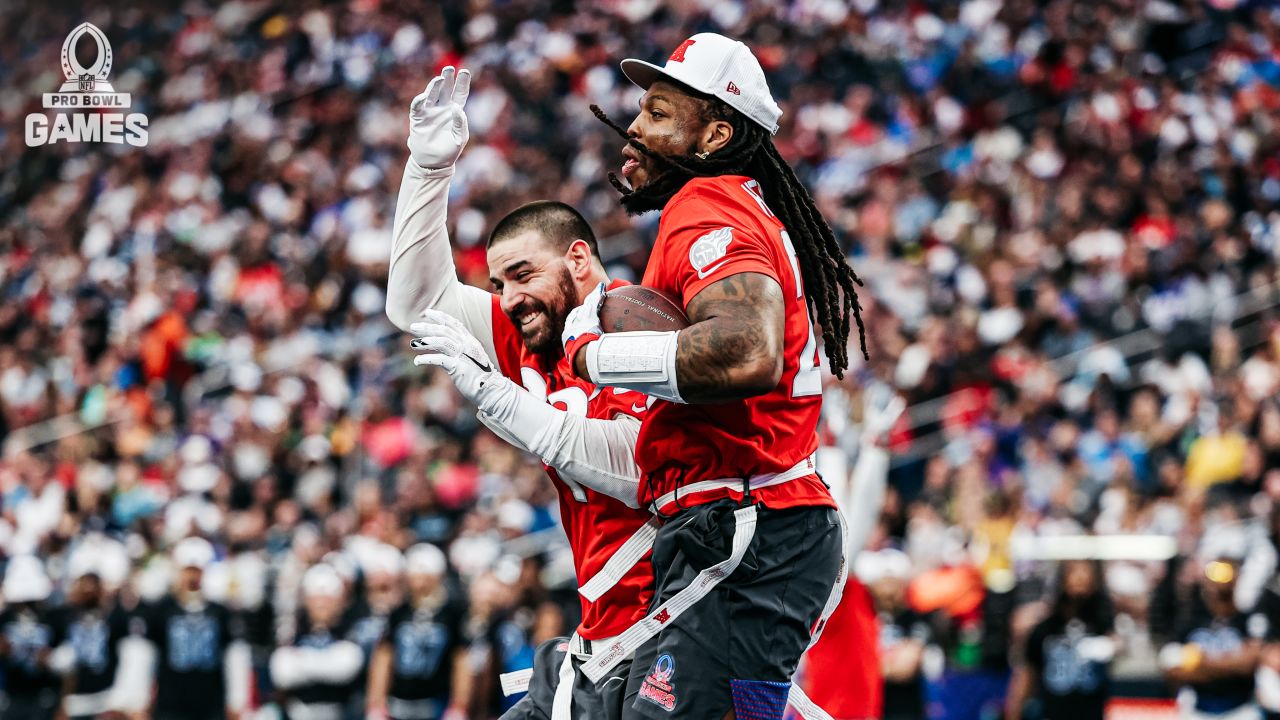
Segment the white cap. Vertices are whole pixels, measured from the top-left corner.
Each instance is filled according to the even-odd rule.
[[[343,551],[332,551],[327,553],[321,558],[321,562],[331,567],[344,582],[352,582],[356,579],[358,566],[356,562],[351,555]]]
[[[1249,538],[1242,525],[1234,524],[1221,524],[1216,527],[1209,527],[1201,540],[1198,553],[1201,562],[1206,563],[1225,559],[1237,561],[1241,560],[1248,554],[1249,546]]]
[[[325,564],[317,564],[308,569],[304,575],[302,583],[302,591],[304,596],[313,597],[317,596],[336,597],[342,596],[345,586],[337,571],[332,566]]]
[[[108,589],[118,589],[128,578],[132,568],[127,549],[123,543],[98,533],[90,533],[79,542],[71,552],[67,560],[66,578],[73,581],[89,574],[97,575]]]
[[[428,543],[420,543],[410,548],[406,553],[406,565],[408,574],[444,575],[447,565],[446,557],[443,552],[435,546]]]
[[[398,576],[404,572],[405,566],[405,558],[396,547],[386,544],[379,544],[366,553],[362,560],[362,570],[367,575],[380,573]]]
[[[622,72],[635,84],[647,90],[653,82],[666,78],[676,81],[698,92],[718,98],[770,132],[776,134],[782,111],[773,98],[759,62],[745,44],[716,33],[699,33],[682,42],[671,55],[663,68],[637,59],[624,59],[621,63]]]
[[[215,554],[212,545],[201,537],[189,537],[176,544],[172,554],[174,565],[179,569],[194,567],[203,570],[213,562]]]
[[[96,564],[95,559],[91,553],[82,550],[82,551],[73,552],[68,559],[66,573],[69,580],[77,580],[88,575],[100,576],[100,572]]]
[[[6,603],[17,603],[44,601],[52,592],[52,585],[40,560],[32,555],[21,555],[12,558],[7,565],[2,590]]]
[[[886,578],[906,580],[912,576],[912,564],[909,556],[899,550],[891,548],[887,548],[877,551],[863,551],[855,558],[854,571],[859,580],[865,584],[872,584]]]

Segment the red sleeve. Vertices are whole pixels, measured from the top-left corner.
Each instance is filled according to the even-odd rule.
[[[499,368],[503,375],[519,384],[523,383],[520,373],[523,345],[523,340],[514,324],[506,314],[500,309],[500,301],[498,295],[492,295],[492,333],[493,343],[497,357],[493,359],[498,363]]]
[[[663,219],[665,270],[671,275],[664,284],[678,289],[684,306],[709,285],[735,274],[748,272],[766,275],[781,283],[775,259],[780,239],[764,236],[761,223],[747,213],[745,207],[731,201],[720,201],[723,196],[697,194],[687,198],[667,210]]]

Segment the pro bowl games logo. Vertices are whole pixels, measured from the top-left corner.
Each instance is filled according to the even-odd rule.
[[[85,22],[73,29],[66,38],[61,48],[61,67],[66,80],[58,92],[43,94],[43,107],[57,111],[51,117],[44,113],[32,113],[26,116],[25,139],[28,147],[61,142],[102,142],[146,146],[148,139],[148,118],[145,114],[118,112],[131,107],[130,93],[116,93],[109,80],[113,59],[110,42],[102,31],[91,23]],[[76,54],[76,44],[84,35],[93,40],[97,48],[97,57],[89,68],[82,66]]]

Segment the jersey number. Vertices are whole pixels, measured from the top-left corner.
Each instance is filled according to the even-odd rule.
[[[804,296],[802,277],[795,248],[786,230],[781,230],[781,237],[794,274],[797,291],[797,296],[805,313],[805,324],[808,330],[808,336],[798,361],[798,369],[792,382],[791,397],[796,398],[822,394],[821,375],[817,360],[817,346],[812,323]],[[765,202],[756,180],[749,180],[741,185],[768,217],[776,217]]]
[[[783,230],[781,235],[795,278],[797,297],[805,314],[805,325],[807,329],[807,340],[800,354],[797,371],[792,381],[791,396],[794,398],[818,395],[822,393],[821,373],[817,361],[817,345],[812,323],[804,296],[802,278],[795,249],[787,231]]]

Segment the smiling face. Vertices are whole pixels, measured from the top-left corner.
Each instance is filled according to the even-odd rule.
[[[679,158],[689,157],[699,152],[713,152],[728,143],[733,134],[732,125],[725,121],[711,118],[708,113],[710,106],[709,101],[694,96],[672,83],[656,80],[640,99],[640,112],[628,129],[628,135],[658,154]],[[665,172],[665,168],[627,144],[622,151],[624,162],[621,172],[633,189],[637,190],[653,182]]]
[[[582,242],[573,243],[565,254],[557,252],[553,244],[545,241],[538,230],[528,229],[490,246],[487,255],[491,281],[499,293],[501,309],[518,328],[527,347],[537,355],[555,355],[561,348],[561,335],[567,313],[581,302],[575,279],[575,266],[583,260],[580,255],[588,251]]]

